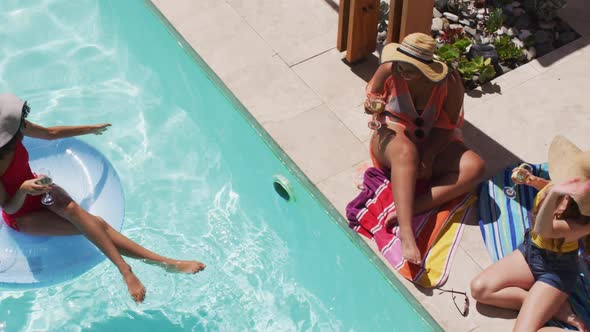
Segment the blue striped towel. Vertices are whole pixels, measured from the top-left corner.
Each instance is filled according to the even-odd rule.
[[[508,198],[503,191],[503,187],[515,185],[511,179],[512,169],[519,165],[513,165],[508,167],[480,185],[478,202],[479,224],[486,248],[494,262],[500,259],[517,248],[523,240],[525,232],[530,226],[530,212],[534,202],[534,198],[538,191],[531,187],[523,185],[516,185],[517,197],[513,199]],[[580,276],[574,292],[569,299],[572,306],[577,315],[584,319],[587,325],[590,326],[590,274],[587,261],[580,259]],[[534,175],[542,178],[549,179],[547,163],[532,166]],[[550,325],[564,326],[556,322]]]

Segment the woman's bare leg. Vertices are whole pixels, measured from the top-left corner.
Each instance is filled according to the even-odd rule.
[[[547,321],[554,317],[567,300],[567,294],[552,286],[543,282],[535,282],[529,291],[518,315],[513,331],[537,331],[543,327]]]
[[[171,267],[179,271],[190,273],[196,273],[204,268],[204,264],[194,261],[184,261],[174,260],[155,254],[132,241],[111,227],[103,219],[90,214],[73,201],[63,189],[56,187],[52,192],[57,202],[50,206],[49,210],[45,209],[27,214],[18,218],[17,222],[22,232],[35,235],[70,235],[82,233],[102,251],[115,265],[121,273],[133,298],[138,302],[144,301],[145,289],[139,280],[132,272],[130,268],[121,256],[121,252],[132,257],[143,259],[160,264],[166,267]]]
[[[524,302],[529,290],[533,285],[535,281],[528,265],[520,250],[516,250],[488,267],[476,276],[471,282],[471,295],[477,301],[486,304],[508,309],[519,310]]]
[[[375,155],[384,156],[385,167],[389,167],[391,174],[391,185],[396,207],[396,213],[399,225],[400,232],[399,236],[402,243],[402,253],[404,258],[409,262],[415,264],[421,264],[421,255],[417,247],[412,227],[412,223],[414,207],[414,199],[417,170],[419,158],[418,151],[415,145],[410,139],[406,137],[402,130],[393,131],[385,128],[381,130],[379,137],[384,137],[382,142],[375,143],[373,152]]]
[[[108,235],[122,255],[138,259],[144,260],[148,263],[154,263],[166,268],[185,273],[195,273],[204,269],[206,265],[197,261],[180,260],[168,258],[155,253],[138,244],[125,236],[116,230],[100,217],[91,215],[96,223],[105,229]],[[42,210],[33,212],[21,217],[17,221],[21,232],[33,235],[53,235],[57,236],[68,235],[76,235],[82,233],[72,223],[49,210],[44,209]]]
[[[459,196],[472,190],[480,182],[484,172],[484,162],[474,151],[467,149],[461,142],[453,142],[434,160],[432,175],[433,180],[431,190],[416,198],[414,208],[414,214],[422,213],[439,206]]]

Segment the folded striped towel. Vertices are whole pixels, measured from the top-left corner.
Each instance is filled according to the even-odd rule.
[[[349,222],[349,226],[360,234],[374,241],[381,253],[391,265],[395,269],[408,280],[427,288],[439,287],[447,280],[454,255],[459,243],[468,211],[475,201],[475,197],[471,195],[464,195],[444,204],[440,207],[414,217],[413,222],[413,227],[418,248],[423,258],[423,263],[419,266],[408,263],[402,256],[401,241],[398,236],[399,226],[395,226],[392,230],[385,229],[385,223],[388,215],[396,209],[389,179],[380,169],[372,167],[365,170],[361,193],[347,205],[347,218]],[[424,192],[429,188],[428,183],[418,181],[416,189],[416,196]]]

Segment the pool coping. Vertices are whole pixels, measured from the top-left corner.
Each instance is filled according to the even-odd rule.
[[[367,244],[356,232],[345,226],[347,222],[342,215],[327,198],[279,145],[274,139],[227,86],[223,81],[204,60],[151,0],[143,0],[147,6],[164,24],[170,33],[180,42],[181,46],[194,61],[204,70],[206,74],[220,89],[224,95],[260,136],[276,156],[292,173],[310,193],[313,197],[329,215],[334,223],[344,232],[349,240],[367,256],[372,264],[378,269],[380,273],[409,303],[434,331],[445,331],[442,327],[424,307],[409,291]]]

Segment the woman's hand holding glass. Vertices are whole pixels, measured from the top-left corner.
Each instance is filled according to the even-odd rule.
[[[28,195],[35,196],[47,193],[51,190],[51,186],[38,183],[38,181],[42,178],[44,177],[41,176],[36,178],[25,181],[22,183],[20,189],[25,193]]]

